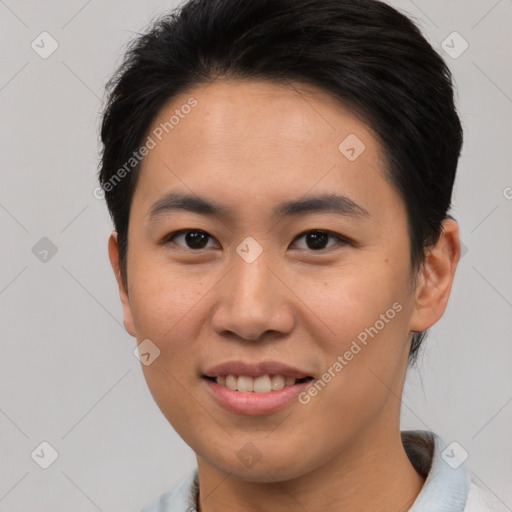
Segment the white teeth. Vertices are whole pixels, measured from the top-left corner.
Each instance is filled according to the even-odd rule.
[[[271,381],[271,386],[272,390],[276,391],[281,389],[285,387],[286,379],[284,376],[280,375],[273,375]],[[287,379],[293,379],[294,382],[295,380],[296,379],[290,378]]]
[[[241,375],[241,376],[230,375],[217,377],[216,382],[220,385],[224,386],[234,391],[246,392],[265,393],[272,391],[277,391],[282,389],[286,386],[291,386],[296,383],[296,379],[293,377],[286,377],[282,375],[269,375],[267,374],[254,378],[250,376]]]
[[[253,391],[257,393],[266,393],[270,392],[272,388],[271,383],[271,379],[269,375],[264,375],[258,377],[254,379]],[[240,377],[239,380],[240,382]]]
[[[248,376],[239,376],[238,379],[237,386],[237,390],[243,392],[250,392],[254,391],[254,386],[255,380],[252,378]]]
[[[227,387],[232,390],[235,391],[237,390],[237,381],[238,381],[237,377],[236,377],[232,375],[228,375],[227,377],[226,375],[226,387]]]

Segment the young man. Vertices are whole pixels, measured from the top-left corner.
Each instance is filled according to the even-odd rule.
[[[192,0],[173,13],[163,17],[133,43],[120,70],[112,80],[101,132],[104,147],[100,179],[116,229],[109,241],[109,255],[118,281],[126,330],[138,340],[146,383],[163,414],[196,455],[198,467],[180,485],[153,503],[146,511],[368,511],[449,511],[498,510],[473,482],[465,464],[447,464],[441,454],[446,445],[430,432],[399,432],[400,401],[408,363],[414,361],[424,333],[445,311],[460,253],[457,223],[448,214],[462,136],[448,68],[407,18],[384,3],[368,0]]]

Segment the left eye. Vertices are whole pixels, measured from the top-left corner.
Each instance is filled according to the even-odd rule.
[[[299,249],[310,249],[316,251],[326,249],[336,244],[327,245],[330,237],[344,244],[348,243],[347,240],[340,236],[335,234],[328,231],[316,230],[312,230],[297,236],[296,240],[304,239],[305,241],[306,247],[299,247]]]

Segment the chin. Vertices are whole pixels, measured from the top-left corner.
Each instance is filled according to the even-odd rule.
[[[306,467],[298,466],[297,461],[297,456],[287,458],[277,452],[273,452],[272,457],[266,457],[262,453],[259,459],[257,455],[251,460],[249,455],[237,453],[235,458],[226,459],[223,457],[209,459],[207,458],[202,458],[206,461],[220,472],[228,475],[232,478],[243,481],[255,483],[272,483],[291,480],[303,476],[312,468],[306,469],[307,464],[302,454],[301,461]]]

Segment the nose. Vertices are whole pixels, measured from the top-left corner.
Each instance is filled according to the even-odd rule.
[[[270,333],[284,335],[292,331],[294,323],[291,295],[289,288],[284,284],[278,268],[264,256],[265,252],[250,264],[235,253],[232,269],[222,282],[222,286],[219,290],[212,318],[212,327],[221,336],[233,336],[248,341],[260,340]]]

